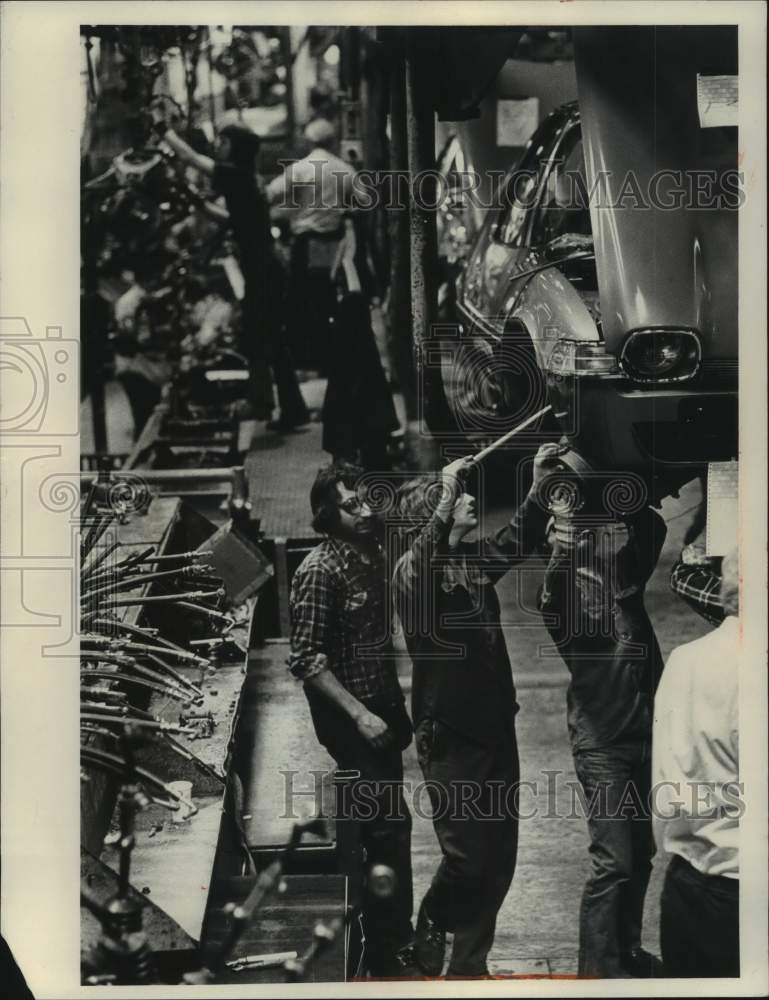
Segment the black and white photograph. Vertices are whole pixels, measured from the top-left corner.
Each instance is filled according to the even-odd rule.
[[[4,3],[0,353],[3,956],[12,997],[251,996],[592,995],[759,995],[767,990],[766,327],[765,5],[757,3],[272,4],[241,3]]]

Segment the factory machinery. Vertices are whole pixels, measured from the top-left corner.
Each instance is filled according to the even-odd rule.
[[[254,735],[263,723],[259,701],[265,671],[285,672],[285,645],[264,642],[263,597],[274,571],[259,545],[258,522],[250,516],[241,468],[170,470],[137,467],[86,476],[81,508],[80,653],[81,817],[81,963],[83,984],[342,981],[358,973],[363,948],[357,915],[364,885],[362,860],[352,824],[334,818],[333,804],[302,816],[289,816],[255,756]],[[307,767],[307,745],[292,760],[271,761],[269,767]],[[244,814],[244,802],[255,802],[267,821]],[[347,776],[338,773],[327,790],[332,796]],[[386,891],[388,873],[379,873],[376,892]]]

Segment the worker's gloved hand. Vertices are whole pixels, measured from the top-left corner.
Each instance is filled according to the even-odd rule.
[[[539,495],[542,487],[546,479],[555,473],[564,471],[564,466],[559,458],[570,450],[568,443],[546,443],[541,445],[534,459],[533,468],[532,493]]]
[[[464,487],[474,463],[471,456],[465,456],[446,465],[441,472],[441,479],[443,487],[443,495],[440,503],[452,505],[464,491]]]

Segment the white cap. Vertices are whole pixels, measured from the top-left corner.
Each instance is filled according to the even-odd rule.
[[[335,140],[336,130],[333,124],[325,118],[316,118],[308,123],[304,130],[305,137],[311,142],[319,146],[323,146]]]

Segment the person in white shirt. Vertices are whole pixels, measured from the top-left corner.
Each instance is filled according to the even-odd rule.
[[[289,334],[295,354],[310,367],[325,371],[331,322],[336,308],[336,294],[331,275],[345,234],[345,217],[353,208],[353,180],[356,174],[355,168],[335,154],[336,128],[328,119],[316,118],[305,127],[304,135],[311,145],[311,151],[301,159],[287,164],[282,174],[273,179],[265,189],[273,221],[287,220],[292,236],[290,306],[288,320]]]
[[[273,218],[287,218],[293,235],[313,238],[333,236],[341,237],[345,212],[352,208],[352,187],[356,172],[355,167],[335,154],[335,127],[329,120],[318,118],[308,123],[304,130],[304,136],[312,145],[310,152],[303,158],[286,165],[284,171],[267,185],[265,193],[270,204]],[[333,254],[323,256],[329,267],[333,259]],[[311,260],[311,266],[321,266],[321,259]]]
[[[656,694],[653,737],[654,829],[657,846],[672,855],[666,874],[661,903],[661,950],[666,975],[673,977],[739,977],[739,818],[743,810],[739,780],[738,733],[738,658],[740,641],[738,611],[738,558],[736,549],[722,561],[720,596],[727,617],[712,633],[675,649],[669,658]]]

